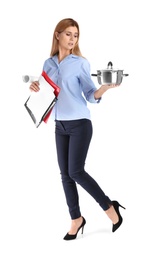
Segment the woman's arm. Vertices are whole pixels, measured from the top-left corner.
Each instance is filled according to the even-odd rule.
[[[97,99],[101,98],[102,96],[108,89],[113,88],[118,86],[120,85],[112,84],[110,85],[103,85],[98,89],[94,92],[94,98]]]

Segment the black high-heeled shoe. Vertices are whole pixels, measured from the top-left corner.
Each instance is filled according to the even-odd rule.
[[[68,233],[65,235],[64,240],[71,240],[76,239],[78,233],[81,228],[82,228],[81,234],[83,234],[85,223],[86,225],[86,221],[84,217],[82,217],[83,219],[82,223],[78,229],[75,235],[74,233],[73,235]]]
[[[119,207],[122,207],[124,209],[126,208],[124,207],[117,202],[119,201],[112,201],[112,203],[117,214],[119,218],[119,221],[115,224],[113,224],[112,228],[112,232],[114,232],[119,228],[123,221],[123,219],[119,211]]]

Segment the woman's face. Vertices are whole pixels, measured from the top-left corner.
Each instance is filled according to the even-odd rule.
[[[56,37],[59,42],[59,47],[60,47],[65,50],[67,51],[67,50],[71,51],[69,50],[73,49],[78,40],[78,31],[77,27],[73,26],[69,27],[67,27],[64,31],[60,33],[56,32]]]

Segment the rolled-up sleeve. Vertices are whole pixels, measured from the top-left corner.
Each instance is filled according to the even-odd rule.
[[[87,101],[91,103],[99,103],[101,99],[102,98],[96,99],[95,100],[94,94],[97,89],[94,83],[91,78],[90,69],[90,65],[88,61],[86,60],[85,59],[81,66],[81,72],[79,76],[80,83],[82,90],[83,93]]]

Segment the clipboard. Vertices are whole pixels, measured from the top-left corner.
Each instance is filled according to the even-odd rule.
[[[48,120],[53,108],[57,101],[60,90],[60,88],[49,78],[47,74],[43,71],[41,75],[38,80],[40,84],[40,90],[37,92],[32,92],[24,104],[25,107],[32,120],[37,128],[38,128],[40,124],[44,121],[46,124]]]

